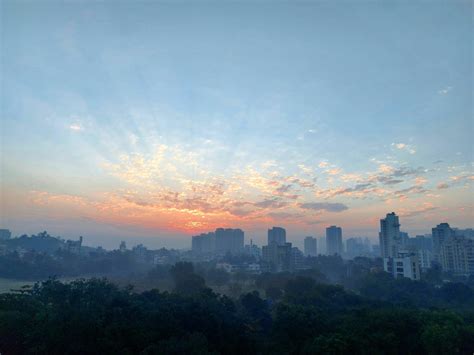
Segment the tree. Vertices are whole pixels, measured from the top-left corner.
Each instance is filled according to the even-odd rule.
[[[204,279],[200,276],[194,273],[194,268],[192,263],[186,262],[178,262],[169,270],[173,278],[175,287],[174,290],[179,293],[190,295],[200,292],[206,288]]]

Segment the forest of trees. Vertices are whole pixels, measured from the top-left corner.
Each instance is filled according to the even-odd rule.
[[[130,287],[120,287],[104,279],[77,280],[69,283],[63,283],[53,279],[10,293],[0,295],[0,354],[38,353],[43,354],[80,354],[103,353],[126,354],[340,354],[472,354],[474,347],[474,292],[467,285],[454,283],[436,289],[425,283],[416,284],[406,280],[389,280],[384,274],[370,275],[359,292],[347,290],[340,286],[321,283],[317,272],[300,275],[263,274],[258,281],[266,291],[262,295],[255,291],[232,298],[216,293],[207,287],[205,279],[196,272],[191,263],[178,263],[167,271],[173,283],[173,292],[161,292],[157,289],[137,293]]]

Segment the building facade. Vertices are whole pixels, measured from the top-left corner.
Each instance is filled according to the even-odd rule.
[[[292,243],[285,243],[284,245],[280,245],[276,243],[272,243],[262,247],[262,259],[267,265],[268,271],[278,272],[283,271],[290,271],[292,268],[292,260],[293,255],[292,250]]]
[[[405,277],[414,280],[420,280],[420,272],[418,256],[415,254],[405,253],[401,252],[395,257],[384,258],[384,270],[390,273],[394,278]]]
[[[340,227],[335,226],[331,226],[327,228],[326,229],[326,245],[327,255],[342,255],[343,251],[342,236],[342,228]]]
[[[436,262],[441,263],[441,259],[440,255],[442,246],[445,242],[449,241],[454,235],[454,231],[453,230],[448,223],[442,223],[433,228],[432,229],[433,253],[433,258]]]
[[[285,245],[286,241],[286,231],[284,228],[278,227],[272,227],[274,228],[268,230],[267,235],[267,244],[269,245],[274,243],[278,245]]]
[[[455,236],[450,238],[441,245],[438,259],[442,267],[443,271],[451,272],[458,275],[474,275],[474,239],[469,238],[462,236]]]
[[[203,233],[199,235],[195,236],[192,237],[192,249],[193,253],[198,254],[207,254],[214,253],[216,249],[216,239],[215,234],[214,232],[211,232],[207,233]]]
[[[234,255],[244,253],[244,233],[241,229],[219,228],[215,230],[215,232],[204,233],[192,237],[192,250],[194,254],[223,254],[230,253]]]
[[[400,228],[399,217],[393,212],[386,214],[386,218],[380,220],[380,227],[379,238],[381,254],[382,258],[397,257],[399,252],[403,250],[403,242],[402,238],[400,234]]]
[[[318,252],[317,247],[317,239],[313,237],[309,236],[304,238],[304,255],[307,256],[317,256]]]

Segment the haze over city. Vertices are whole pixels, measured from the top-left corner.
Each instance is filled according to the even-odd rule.
[[[364,3],[268,3],[262,2],[181,4],[116,2],[29,3],[4,1],[1,6],[8,16],[2,17],[1,188],[0,228],[8,228],[16,235],[46,230],[52,234],[75,239],[82,234],[90,245],[118,246],[120,239],[152,246],[190,247],[190,236],[222,227],[240,228],[257,243],[264,244],[268,227],[283,225],[294,242],[301,243],[305,235],[323,236],[326,226],[341,225],[345,236],[367,236],[376,242],[380,219],[393,210],[401,217],[403,230],[413,235],[429,233],[434,225],[447,221],[459,229],[473,226],[472,11],[470,2],[418,2]]]

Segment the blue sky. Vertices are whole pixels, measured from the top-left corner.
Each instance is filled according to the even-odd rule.
[[[18,233],[31,233],[42,229],[72,237],[83,234],[91,244],[116,245],[122,237],[157,245],[186,246],[190,235],[222,225],[241,226],[257,241],[263,241],[266,228],[278,224],[287,228],[292,239],[299,242],[306,234],[321,235],[328,224],[340,224],[347,235],[377,236],[378,219],[393,210],[400,214],[402,226],[411,233],[428,233],[432,226],[445,220],[458,227],[471,227],[473,194],[472,23],[472,3],[468,1],[426,1],[242,2],[50,2],[2,1],[2,98],[1,117],[2,225]]]

